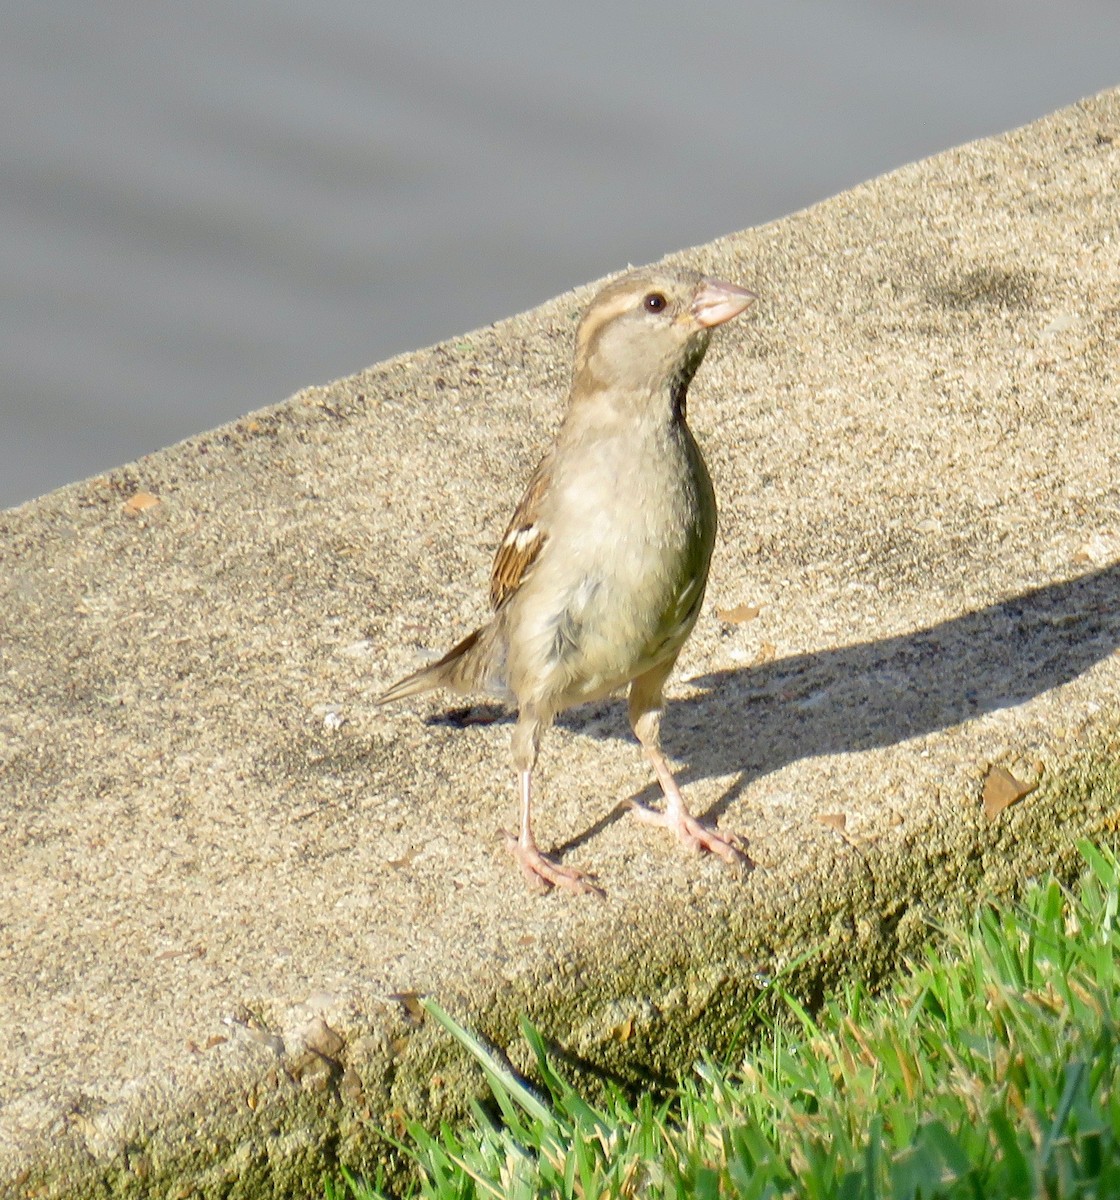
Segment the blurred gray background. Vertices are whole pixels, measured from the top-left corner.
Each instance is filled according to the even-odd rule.
[[[567,0],[556,4],[447,0],[391,5],[363,0],[94,0],[8,0],[0,49],[0,508],[83,477],[385,357],[487,323],[615,269],[783,215],[891,168],[977,136],[1004,131],[1120,81],[1120,5],[1114,0],[960,0],[927,4],[880,0],[750,0],[684,4],[676,0]]]

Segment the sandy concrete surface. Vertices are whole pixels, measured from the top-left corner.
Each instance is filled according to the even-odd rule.
[[[760,292],[760,304],[718,336],[690,394],[690,417],[716,479],[722,522],[707,605],[671,686],[664,740],[695,807],[748,839],[754,870],[740,876],[618,813],[619,801],[653,792],[618,701],[571,713],[544,743],[538,795],[541,842],[597,873],[607,898],[530,894],[499,842],[517,815],[505,716],[435,696],[379,711],[371,701],[384,686],[481,620],[490,559],[509,512],[560,415],[574,325],[588,289],[455,341],[399,358],[0,515],[0,1196],[315,1196],[323,1170],[389,1161],[378,1131],[410,1115],[451,1113],[477,1080],[408,997],[425,992],[517,1056],[519,1011],[586,1063],[630,1078],[686,1070],[703,1044],[718,1048],[765,980],[811,949],[789,983],[810,999],[848,970],[874,979],[971,896],[1005,892],[1048,866],[1074,869],[1076,837],[1115,828],[1120,772],[1120,92],[1114,90],[1003,137],[948,151],[782,220],[676,256]]]

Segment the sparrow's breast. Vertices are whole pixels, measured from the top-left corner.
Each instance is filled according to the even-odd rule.
[[[682,424],[658,446],[598,446],[570,474],[550,513],[549,541],[518,599],[510,630],[510,683],[518,697],[528,699],[518,682],[531,680],[532,702],[557,710],[611,693],[637,675],[677,653],[693,627],[703,599],[716,525],[715,501],[706,466],[687,428]]]

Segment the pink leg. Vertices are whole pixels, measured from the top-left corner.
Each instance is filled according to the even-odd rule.
[[[514,757],[519,770],[520,792],[520,836],[506,835],[506,847],[520,865],[523,874],[530,885],[562,888],[578,893],[592,893],[603,896],[602,890],[593,883],[586,874],[574,868],[562,866],[543,854],[537,845],[531,829],[531,774],[539,745],[539,722],[523,723],[521,717],[514,731],[513,742]]]
[[[688,812],[679,788],[660,749],[646,746],[646,753],[652,764],[666,798],[665,808],[660,812],[631,802],[631,809],[635,817],[643,823],[662,826],[674,832],[685,846],[696,851],[706,850],[717,855],[730,864],[739,864],[748,861],[742,851],[742,840],[735,834],[722,834],[703,825]]]
[[[682,843],[690,849],[714,853],[730,864],[735,865],[750,862],[743,850],[744,843],[737,835],[720,833],[703,825],[690,814],[660,746],[659,734],[662,705],[662,686],[674,664],[669,661],[632,681],[629,700],[631,725],[653,767],[665,797],[665,808],[659,812],[631,802],[631,808],[636,818],[644,823],[662,826],[674,832]]]

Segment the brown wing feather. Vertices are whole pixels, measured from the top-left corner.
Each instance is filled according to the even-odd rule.
[[[533,475],[511,519],[496,553],[490,578],[490,600],[495,611],[512,596],[523,583],[547,540],[547,535],[539,523],[540,503],[551,482],[552,454],[548,453],[541,461]]]

